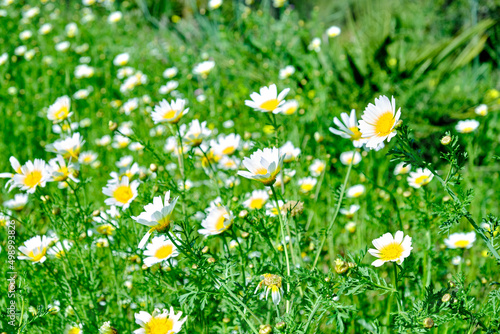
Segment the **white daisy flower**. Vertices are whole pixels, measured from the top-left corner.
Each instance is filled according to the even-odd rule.
[[[131,56],[127,53],[123,53],[119,54],[114,58],[113,63],[116,66],[124,66],[128,64],[130,57]]]
[[[203,141],[206,138],[211,135],[211,130],[206,127],[207,121],[200,123],[198,119],[194,119],[189,125],[187,132],[185,123],[181,127],[181,131],[184,142],[189,145],[193,147],[198,147]]]
[[[287,141],[280,149],[280,153],[285,155],[283,161],[286,163],[291,162],[297,159],[301,152],[301,148],[295,148],[291,141]]]
[[[68,96],[63,96],[56,99],[55,103],[50,106],[47,113],[47,118],[55,123],[59,123],[69,118],[73,114],[70,110],[71,102]]]
[[[116,23],[120,21],[122,19],[123,15],[120,11],[114,11],[116,12],[112,12],[108,17],[108,23]]]
[[[85,64],[82,64],[75,67],[75,71],[74,72],[75,78],[79,79],[84,78],[92,78],[95,73],[95,69],[92,67]]]
[[[369,249],[368,252],[373,256],[379,258],[371,264],[376,267],[379,267],[386,262],[395,262],[400,266],[403,262],[410,254],[412,249],[412,239],[409,235],[405,236],[402,231],[397,231],[394,238],[391,233],[387,233],[379,238],[373,240],[372,242],[376,249]]]
[[[154,111],[151,115],[153,120],[155,124],[167,122],[173,124],[178,123],[184,114],[185,115],[189,110],[189,108],[185,108],[187,101],[183,99],[172,100],[169,104],[164,98],[159,104],[155,106]]]
[[[50,181],[50,172],[46,163],[46,162],[40,159],[35,159],[34,162],[28,161],[25,165],[21,166],[21,173],[15,174],[13,178],[14,185],[22,190],[24,190],[28,193],[35,193],[37,186],[45,187],[46,183]]]
[[[298,183],[300,191],[303,193],[307,194],[308,193],[312,190],[317,183],[317,179],[316,179],[312,177],[304,177],[306,178],[299,179]]]
[[[295,72],[295,67],[293,66],[289,65],[279,71],[279,78],[281,79],[285,79],[291,77]]]
[[[105,204],[110,205],[108,206],[115,205],[121,207],[124,211],[129,207],[131,202],[136,198],[138,194],[137,189],[140,183],[136,180],[129,183],[129,177],[125,176],[119,181],[115,179],[108,182],[109,183],[104,187],[102,189],[103,194],[110,197],[105,200]]]
[[[471,119],[469,120],[459,121],[455,127],[456,130],[460,133],[470,133],[474,131],[479,127],[480,123],[477,121],[473,119]]]
[[[85,99],[89,96],[93,89],[91,88],[93,87],[90,87],[86,89],[81,89],[77,91],[73,94],[73,98],[77,100],[81,100]]]
[[[248,209],[261,209],[268,200],[269,199],[269,195],[267,191],[263,190],[254,190],[250,195],[248,199],[243,202],[243,206]]]
[[[353,165],[357,165],[361,160],[361,155],[359,152],[355,151],[349,151],[341,153],[340,158],[341,163],[345,165],[349,165],[352,163]],[[353,160],[354,158],[354,162]]]
[[[265,291],[265,297],[267,301],[269,292],[271,291],[272,300],[275,305],[279,304],[281,300],[281,297],[284,293],[282,286],[282,279],[280,276],[272,274],[262,274],[262,281],[258,285],[255,291],[256,294],[260,288],[264,287]]]
[[[66,240],[56,242],[49,250],[48,248],[47,254],[48,254],[55,257],[59,259],[66,255],[66,251],[67,252],[71,249],[73,245],[71,241]]]
[[[337,26],[332,26],[328,28],[326,32],[327,32],[327,35],[331,38],[338,36],[341,32],[341,28],[340,28]]]
[[[313,39],[310,44],[309,43],[308,49],[312,51],[319,52],[321,51],[321,39],[317,37],[315,38],[313,38]]]
[[[160,311],[156,309],[152,314],[144,311],[139,311],[141,312],[135,314],[136,323],[142,327],[132,332],[135,334],[159,334],[163,333],[168,334],[172,334],[180,332],[184,323],[187,319],[187,317],[180,319],[182,315],[182,312],[175,314],[173,307],[171,307],[169,312],[165,309],[160,314]]]
[[[28,195],[26,194],[16,194],[13,199],[5,201],[3,204],[6,208],[16,211],[21,211],[26,205],[28,201]]]
[[[246,178],[256,180],[262,182],[264,185],[269,186],[275,183],[276,178],[283,165],[284,155],[280,155],[279,149],[275,148],[266,148],[263,150],[258,150],[249,157],[244,157],[243,164],[249,171],[239,171],[237,174]]]
[[[142,249],[151,236],[152,232],[157,231],[161,232],[166,231],[169,229],[171,222],[170,218],[175,207],[178,197],[171,199],[170,196],[170,190],[165,194],[164,201],[161,196],[154,197],[153,202],[146,205],[143,212],[138,216],[134,217],[130,217],[138,223],[150,227],[150,229],[142,239],[140,242],[138,247]]]
[[[51,181],[57,182],[61,182],[66,181],[69,179],[77,184],[79,181],[75,176],[79,168],[78,164],[73,163],[70,161],[67,163],[61,155],[58,155],[57,157],[49,161],[49,168]]]
[[[9,191],[11,191],[15,186],[13,178],[16,172],[18,174],[22,174],[22,171],[21,166],[18,160],[13,156],[12,155],[9,159],[9,160],[11,164],[13,170],[14,168],[15,173],[11,173],[5,172],[7,173],[0,173],[0,178],[5,178],[9,179],[6,184],[6,188],[10,185]]]
[[[278,216],[278,209],[276,208],[276,204],[273,202],[267,202],[265,205],[266,211],[266,215],[269,216],[274,217]],[[284,204],[285,204],[282,200],[278,200],[278,207],[281,212],[285,211],[284,210]]]
[[[353,218],[354,214],[360,209],[360,206],[355,204],[353,204],[347,209],[342,208],[340,209],[340,213],[346,216],[346,218],[350,219]]]
[[[219,160],[218,165],[221,169],[228,170],[237,170],[240,165],[240,161],[241,162],[238,158],[232,157],[224,156]]]
[[[85,165],[89,165],[96,161],[98,157],[98,154],[94,152],[90,151],[85,151],[87,152],[81,152],[81,153],[78,160],[79,163]]]
[[[366,146],[372,149],[376,147],[385,140],[389,141],[397,134],[395,127],[399,120],[401,115],[401,109],[399,108],[396,113],[396,106],[394,96],[391,101],[385,96],[381,96],[375,99],[375,105],[369,103],[362,116],[362,120],[359,121],[359,129],[362,134],[362,139],[367,139]]]
[[[218,9],[222,4],[223,1],[221,0],[209,0],[208,6],[210,10]]]
[[[237,150],[240,145],[241,140],[241,136],[233,133],[226,136],[222,134],[218,136],[217,141],[211,141],[211,145],[216,155],[226,155],[228,156],[233,154]]]
[[[179,85],[178,81],[173,80],[168,82],[167,81],[166,85],[162,85],[159,89],[159,93],[164,95],[169,93],[176,89]]]
[[[124,103],[121,110],[127,115],[130,115],[132,111],[136,110],[139,106],[139,99],[137,98],[133,98],[131,99],[130,99]]]
[[[346,113],[341,113],[340,118],[341,116],[342,122],[336,116],[333,120],[338,129],[331,127],[329,129],[332,133],[340,136],[343,138],[350,139],[353,143],[354,147],[358,148],[362,147],[366,140],[367,139],[361,139],[362,135],[358,128],[358,124],[355,110],[352,108],[350,116]]]
[[[68,138],[58,140],[55,142],[46,146],[46,150],[53,153],[60,154],[66,159],[73,159],[78,160],[81,148],[85,142],[82,137],[79,133],[75,133],[70,137],[66,137]]]
[[[199,229],[198,232],[206,237],[223,233],[225,231],[232,225],[233,221],[232,213],[227,210],[224,206],[218,206],[213,204],[207,209],[208,213],[206,218],[201,222],[203,229]]]
[[[283,114],[284,115],[290,115],[294,114],[297,111],[299,107],[299,103],[295,100],[288,100],[290,101],[286,101],[279,109],[279,113]]]
[[[176,76],[178,72],[178,69],[175,67],[170,67],[172,68],[167,68],[163,73],[163,77],[167,79],[170,79]]]
[[[417,189],[428,184],[433,178],[433,176],[434,176],[430,170],[426,169],[418,168],[416,172],[410,172],[408,178],[407,176],[407,180],[410,186]]]
[[[199,75],[203,78],[207,78],[208,75],[212,70],[215,66],[215,62],[213,61],[205,61],[195,65],[195,67],[193,69],[193,73]]]
[[[121,149],[125,148],[130,144],[131,140],[131,139],[125,136],[118,134],[114,136],[113,139],[112,147],[117,149]]]
[[[448,238],[444,240],[445,245],[449,248],[451,249],[455,249],[459,248],[464,249],[468,249],[472,247],[476,239],[476,235],[474,231],[467,233],[457,233],[451,234]]]
[[[52,239],[45,236],[36,236],[24,242],[24,245],[19,247],[19,251],[24,255],[18,255],[18,259],[23,260],[28,260],[34,263],[43,263],[46,259],[47,249]]]
[[[244,104],[248,106],[262,112],[270,112],[277,113],[281,112],[281,108],[285,102],[284,99],[288,93],[290,89],[288,88],[284,89],[278,96],[276,84],[273,84],[268,87],[264,87],[260,88],[260,94],[255,92],[250,95],[251,100],[246,100]]]
[[[486,116],[488,113],[488,106],[486,104],[482,104],[475,108],[475,113],[480,116]]]
[[[43,35],[46,35],[51,32],[53,28],[52,24],[48,23],[44,23],[39,29],[39,33]]]
[[[174,257],[178,257],[179,253],[176,247],[169,238],[168,239],[165,235],[161,235],[153,238],[151,242],[147,245],[147,249],[144,251],[144,255],[147,256],[143,261],[146,266],[150,267],[158,263],[160,263]],[[171,235],[173,239],[176,236]]]
[[[363,185],[359,184],[357,185],[355,185],[347,189],[346,194],[347,197],[350,198],[356,198],[362,196],[365,192],[365,188]]]
[[[411,166],[410,164],[406,164],[405,166],[405,162],[401,162],[396,165],[394,169],[394,175],[398,175],[405,174],[409,173],[411,170]]]
[[[65,28],[66,33],[69,38],[73,38],[78,32],[78,27],[76,23],[72,22],[68,24],[67,24]]]
[[[326,163],[324,161],[317,159],[316,158],[310,166],[309,165],[309,170],[312,176],[316,177],[320,176],[323,171],[324,171],[326,167]]]

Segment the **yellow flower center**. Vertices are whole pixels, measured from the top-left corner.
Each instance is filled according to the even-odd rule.
[[[173,250],[173,246],[170,244],[162,246],[160,248],[159,247],[155,253],[155,257],[159,259],[164,259],[168,257],[172,254]]]
[[[222,214],[217,220],[215,225],[215,229],[218,231],[220,231],[224,229],[224,226],[225,218]]]
[[[262,198],[254,198],[253,200],[252,198],[249,204],[249,208],[252,209],[261,209],[263,206],[265,202],[266,201]]]
[[[225,148],[224,148],[222,152],[223,154],[228,155],[232,154],[235,150],[235,147],[233,146],[229,146]]]
[[[129,201],[133,196],[132,190],[130,186],[124,185],[117,187],[113,193],[113,198],[114,196],[115,200],[123,204],[125,204],[129,202]]]
[[[293,107],[290,107],[284,111],[284,114],[289,115],[291,115],[295,113],[297,109],[297,107],[295,106],[291,106]]]
[[[463,128],[462,129],[462,133],[469,133],[473,131],[475,129],[471,127],[465,127]]]
[[[264,175],[268,173],[267,169],[263,167],[259,167],[255,170],[254,174],[259,175]]]
[[[66,119],[69,113],[68,107],[66,106],[62,106],[54,115],[56,119],[61,120],[62,120]]]
[[[34,251],[30,251],[30,254],[29,252],[28,257],[30,257],[33,262],[37,262],[41,260],[45,255],[46,251],[46,249],[38,249],[42,252],[38,253],[40,254],[34,255]]]
[[[163,117],[165,119],[171,119],[175,117],[176,113],[176,111],[172,109],[165,112],[165,113]]]
[[[375,131],[376,135],[380,137],[389,135],[391,132],[395,122],[394,121],[394,116],[391,111],[387,111],[378,118],[375,123]]]
[[[358,197],[362,195],[363,193],[363,191],[359,191],[352,194],[353,197]]]
[[[260,106],[261,109],[268,111],[274,111],[278,106],[280,102],[278,99],[272,99],[262,103]]]
[[[300,186],[302,191],[307,192],[311,191],[313,188],[313,184],[303,184]]]
[[[170,319],[165,317],[152,317],[150,321],[146,324],[145,325],[144,329],[146,334],[166,334],[173,329],[174,325],[174,321]]]
[[[60,168],[57,170],[57,175],[53,178],[55,182],[56,181],[63,181],[67,179],[69,175],[69,169],[65,166]]]
[[[107,225],[102,225],[98,227],[96,229],[98,233],[105,235],[112,235],[112,233],[115,229],[114,226],[110,225],[111,224],[105,224]]]
[[[421,176],[420,176],[415,179],[415,183],[422,186],[428,184],[430,181],[428,176],[427,175],[423,175]]]
[[[395,260],[401,257],[401,256],[403,252],[403,248],[401,244],[394,242],[392,243],[387,245],[380,249],[380,259],[384,261],[388,261]]]
[[[37,170],[35,170],[33,171],[28,173],[25,178],[24,181],[24,183],[27,187],[32,188],[39,184],[42,178],[42,174],[41,171]]]
[[[471,243],[467,240],[459,240],[455,242],[454,245],[459,248],[464,248],[466,247]]]
[[[354,126],[356,127],[351,127],[348,129],[352,132],[350,140],[351,139],[352,141],[359,140],[360,140],[362,135],[358,128],[358,127]]]
[[[81,329],[77,327],[72,327],[68,332],[68,334],[79,334],[81,333]]]

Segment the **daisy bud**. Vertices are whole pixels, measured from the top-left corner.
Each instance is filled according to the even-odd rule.
[[[442,299],[440,300],[444,303],[449,302],[451,298],[451,295],[447,293],[448,294],[443,295]]]
[[[117,129],[118,125],[116,122],[110,121],[109,120],[108,126],[110,131],[115,131]]]
[[[336,273],[340,275],[346,273],[349,268],[346,262],[340,259],[336,259],[335,262],[335,269]]]
[[[433,322],[432,318],[429,317],[424,320],[423,324],[425,328],[432,328],[434,325],[434,320]]]
[[[96,217],[100,216],[100,210],[94,210],[92,214],[92,216]]]
[[[198,266],[195,264],[193,264],[192,267],[192,269],[196,269],[194,270],[198,269]]]
[[[271,334],[272,332],[272,327],[269,325],[261,325],[259,332],[259,334]]]
[[[316,142],[320,143],[324,140],[324,136],[319,133],[320,132],[315,132],[314,134],[314,138],[316,141]]]
[[[249,235],[249,233],[247,232],[242,232],[241,235],[242,238],[247,238]]]
[[[207,262],[211,264],[215,263],[216,262],[215,258],[211,257],[207,259]]]
[[[441,139],[441,144],[446,146],[446,145],[450,144],[452,140],[451,136],[447,136],[449,135],[445,136]]]
[[[326,281],[324,282],[328,282],[327,283],[331,281],[330,277],[326,277],[324,280]]]
[[[403,120],[400,119],[396,124],[394,127],[396,129],[400,127],[403,123]]]
[[[149,168],[152,172],[156,172],[158,168],[156,164],[150,164]]]
[[[61,212],[60,208],[58,207],[54,207],[52,210],[52,214],[56,216],[60,214]]]
[[[452,289],[456,287],[456,285],[453,281],[449,281],[448,283],[448,287],[451,289]]]
[[[209,251],[209,247],[207,246],[206,246],[202,249],[202,253],[205,254]]]
[[[282,330],[286,328],[286,323],[284,322],[281,322],[277,323],[275,327],[277,328],[275,329]]]

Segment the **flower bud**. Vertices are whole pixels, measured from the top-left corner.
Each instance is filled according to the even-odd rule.
[[[158,168],[156,164],[152,163],[153,164],[150,164],[149,168],[151,171],[152,172],[156,172]]]
[[[211,257],[207,259],[207,262],[211,264],[215,263],[216,262],[215,258]]]
[[[277,323],[275,327],[279,330],[282,330],[286,328],[286,323],[284,322],[281,322]]]
[[[429,317],[424,320],[423,324],[425,328],[432,328],[434,325],[434,320],[433,322],[432,318]]]
[[[108,127],[110,131],[114,131],[118,128],[118,124],[116,122],[110,121],[109,120]]]
[[[272,327],[269,325],[261,325],[259,332],[259,334],[271,334],[272,332]]]
[[[56,216],[60,214],[61,213],[61,209],[58,207],[54,207],[52,210],[52,214]]]
[[[442,297],[441,301],[444,303],[448,302],[449,300],[450,302],[451,296],[451,295],[447,293],[448,294],[444,294]]]
[[[207,246],[205,246],[202,250],[201,252],[204,254],[205,254],[209,251],[209,247]]]
[[[444,136],[441,140],[441,144],[446,146],[446,145],[450,144],[452,140],[451,136],[448,135]]]
[[[241,232],[241,237],[243,238],[247,238],[249,235],[249,233],[247,232]]]
[[[98,210],[94,210],[92,213],[92,216],[96,217],[100,216],[100,210],[96,209]]]
[[[222,319],[223,322],[227,324],[228,323],[232,320],[226,317]]]

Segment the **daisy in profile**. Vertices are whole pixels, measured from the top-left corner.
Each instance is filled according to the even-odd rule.
[[[362,120],[359,121],[359,129],[362,135],[362,138],[367,140],[366,147],[373,149],[385,140],[390,141],[397,133],[395,129],[401,115],[401,109],[396,110],[396,106],[394,96],[391,101],[387,96],[381,96],[375,99],[375,105],[369,103],[362,116]]]
[[[74,324],[66,327],[66,329],[65,334],[82,334],[84,333],[82,327],[83,329],[83,325],[81,324]]]
[[[353,204],[347,209],[342,208],[340,209],[340,213],[344,215],[349,219],[353,218],[354,214],[360,209],[360,206],[358,205]]]
[[[173,124],[178,123],[184,114],[185,115],[190,109],[185,107],[187,101],[183,99],[172,100],[169,104],[164,98],[159,104],[155,106],[154,111],[151,115],[153,120],[155,124],[167,122]]]
[[[62,240],[64,241],[59,241],[52,246],[46,253],[57,258],[60,259],[72,248],[72,244],[71,242],[67,240]]]
[[[187,132],[184,123],[181,127],[181,131],[184,142],[192,147],[196,147],[200,146],[204,139],[211,135],[211,131],[206,127],[207,123],[206,121],[200,123],[198,119],[194,119],[189,125]]]
[[[411,170],[411,165],[404,162],[401,162],[396,165],[394,169],[394,175],[408,174]]]
[[[98,157],[97,153],[91,151],[87,151],[85,152],[81,152],[81,153],[78,160],[79,163],[85,165],[90,165],[95,161],[96,161]]]
[[[130,217],[138,223],[150,227],[150,229],[142,239],[139,244],[140,249],[144,248],[145,245],[151,235],[154,231],[163,232],[167,231],[170,227],[171,221],[171,216],[175,207],[178,197],[173,199],[170,198],[170,191],[167,191],[163,200],[162,196],[153,197],[153,202],[146,205],[143,212],[139,216],[133,217]]]
[[[475,108],[475,113],[480,116],[486,116],[488,113],[488,106],[486,104],[482,104]]]
[[[218,165],[221,169],[228,170],[237,170],[239,167],[241,161],[237,158],[233,157],[223,156],[218,163]]]
[[[219,8],[222,4],[223,1],[221,0],[209,0],[208,6],[210,10],[214,10]]]
[[[24,190],[28,193],[35,193],[37,186],[45,187],[46,182],[50,181],[50,173],[49,169],[46,164],[46,162],[40,159],[35,159],[34,162],[28,161],[25,165],[21,166],[21,173],[15,174],[13,178],[14,185],[22,190]]]
[[[11,191],[15,186],[14,181],[13,179],[15,174],[21,174],[22,172],[21,166],[18,160],[13,156],[12,155],[9,159],[9,160],[11,164],[13,170],[14,168],[15,173],[7,173],[9,172],[4,173],[0,173],[0,178],[5,178],[9,179],[6,184],[6,188],[10,185],[9,191]]]
[[[428,184],[433,178],[433,175],[431,171],[427,169],[418,168],[416,172],[410,172],[408,178],[407,176],[407,180],[410,186],[417,189]]]
[[[170,79],[176,76],[178,72],[178,69],[175,67],[170,67],[172,68],[167,68],[163,73],[163,77],[167,79]]]
[[[68,138],[58,140],[53,143],[46,146],[46,151],[61,154],[66,160],[71,158],[78,162],[79,155],[82,147],[85,142],[82,137],[79,133],[75,133],[70,137],[66,137]]]
[[[476,235],[474,231],[467,233],[457,233],[451,234],[448,238],[444,240],[445,245],[449,248],[451,249],[455,249],[459,248],[464,249],[468,249],[472,247],[476,239]]]
[[[405,236],[402,231],[397,231],[394,238],[391,233],[387,233],[379,238],[373,240],[372,242],[376,249],[369,249],[368,252],[373,256],[379,258],[371,264],[376,267],[379,267],[386,262],[395,262],[400,266],[403,262],[410,254],[412,249],[412,239],[409,235]]]
[[[120,54],[119,54],[114,58],[113,63],[116,66],[124,66],[128,64],[130,57],[128,53],[122,53]]]
[[[281,108],[285,102],[284,98],[285,98],[288,93],[290,89],[288,88],[284,89],[278,96],[276,84],[273,84],[268,87],[264,87],[260,88],[260,94],[255,92],[250,95],[251,100],[246,100],[244,104],[256,110],[267,113],[268,112],[278,113],[281,112]]]
[[[362,196],[365,192],[366,190],[364,186],[360,184],[356,185],[355,185],[347,189],[346,194],[347,197],[350,198],[356,198]]]
[[[71,162],[66,163],[65,159],[59,154],[57,157],[49,161],[49,168],[51,175],[51,180],[55,182],[62,182],[68,179],[76,183],[80,182],[75,176],[79,168],[78,164],[75,164]]]
[[[316,158],[310,166],[309,165],[309,170],[312,176],[316,177],[320,176],[323,171],[325,170],[326,164],[324,161],[317,159]]]
[[[311,42],[308,46],[308,49],[312,51],[319,52],[321,51],[321,39],[317,37],[314,37]]]
[[[263,150],[258,150],[249,157],[244,157],[243,164],[249,171],[239,171],[237,174],[246,178],[256,180],[262,182],[265,186],[270,186],[275,183],[276,178],[282,167],[283,163],[284,155],[280,155],[279,149],[275,148],[266,148]]]
[[[136,198],[138,194],[137,189],[140,183],[136,180],[130,183],[128,176],[123,176],[121,180],[114,179],[108,182],[107,186],[102,188],[103,194],[110,197],[105,200],[105,204],[110,206],[114,205],[120,207],[125,210],[129,207],[131,202]]]
[[[6,208],[16,211],[21,211],[26,205],[28,201],[28,195],[26,194],[16,194],[13,199],[5,201],[3,204]]]
[[[341,30],[342,29],[337,26],[332,26],[328,28],[326,32],[327,32],[328,37],[333,38],[341,34]]]
[[[357,165],[361,160],[361,155],[359,152],[355,151],[349,151],[341,153],[340,158],[341,163],[345,165],[349,165],[352,163],[353,165]],[[354,162],[353,160],[354,158]]]
[[[285,79],[291,77],[295,72],[295,67],[293,66],[289,65],[279,71],[279,78],[281,79]]]
[[[135,334],[172,334],[180,332],[184,323],[187,319],[187,316],[181,320],[182,312],[175,314],[173,307],[171,307],[169,311],[165,309],[161,312],[157,309],[154,310],[152,314],[144,311],[139,311],[141,312],[135,314],[136,323],[142,327],[132,332]]]
[[[71,102],[70,98],[67,96],[63,96],[56,99],[55,103],[50,106],[47,113],[47,118],[55,123],[59,123],[69,118],[73,114],[70,110]]]
[[[272,274],[262,274],[262,281],[258,285],[255,291],[256,294],[260,288],[264,288],[265,292],[265,297],[267,301],[269,292],[271,291],[272,300],[275,305],[279,304],[281,300],[281,297],[284,293],[282,286],[282,279],[280,276]]]
[[[218,206],[212,204],[208,209],[208,213],[206,218],[201,222],[203,229],[199,229],[198,232],[206,237],[223,233],[225,231],[232,225],[233,221],[232,213],[227,210],[224,206]]]
[[[120,11],[114,11],[116,12],[112,12],[108,17],[108,23],[113,24],[118,22],[122,19],[123,15]]]
[[[197,75],[199,75],[204,79],[206,79],[207,78],[209,73],[212,71],[215,66],[215,63],[216,62],[208,60],[210,61],[205,61],[198,64],[193,68],[193,73]]]
[[[143,261],[146,266],[150,267],[158,263],[160,263],[174,257],[178,257],[179,253],[176,247],[169,238],[168,239],[165,235],[161,235],[153,238],[151,242],[147,245],[147,249],[143,253],[147,256]],[[176,238],[173,235],[172,238]]]
[[[217,141],[211,141],[211,146],[214,150],[214,151],[220,155],[226,155],[228,156],[234,154],[237,149],[239,148],[241,140],[241,136],[233,133],[234,134],[224,135],[222,134],[218,136]]]
[[[28,260],[34,263],[43,263],[46,259],[47,249],[52,239],[48,238],[45,236],[36,236],[24,242],[24,245],[19,247],[19,250],[23,255],[18,256],[18,259],[23,260]]]
[[[341,136],[343,138],[350,139],[353,143],[354,147],[358,148],[363,146],[366,141],[367,140],[363,139],[361,133],[358,128],[358,124],[355,110],[352,108],[350,116],[346,113],[341,113],[340,118],[341,116],[342,121],[335,117],[333,121],[338,128],[330,127],[329,129],[333,134]]]
[[[310,192],[313,189],[317,182],[317,179],[316,179],[312,177],[307,177],[300,179],[298,182],[299,188],[302,193],[306,194]]]
[[[268,202],[265,206],[266,210],[266,215],[271,217],[275,217],[278,216],[278,210],[276,207],[275,203]],[[285,204],[282,200],[278,200],[278,207],[279,209],[282,213],[285,212]]]
[[[459,121],[455,127],[456,131],[460,133],[470,133],[474,131],[478,128],[480,124],[478,121],[471,119],[469,120]]]
[[[243,206],[248,209],[261,209],[269,199],[269,194],[264,190],[254,190],[250,195],[248,199],[243,202]]]
[[[292,115],[297,111],[299,107],[299,103],[295,100],[288,100],[290,101],[286,101],[280,108],[279,114],[280,113],[284,115]]]
[[[287,141],[280,149],[281,154],[285,154],[283,162],[287,163],[291,162],[297,159],[301,152],[301,148],[295,148],[291,141]]]
[[[104,322],[102,326],[99,329],[99,333],[97,334],[118,334],[118,332],[115,328],[111,327],[110,321],[106,321],[108,322]]]

